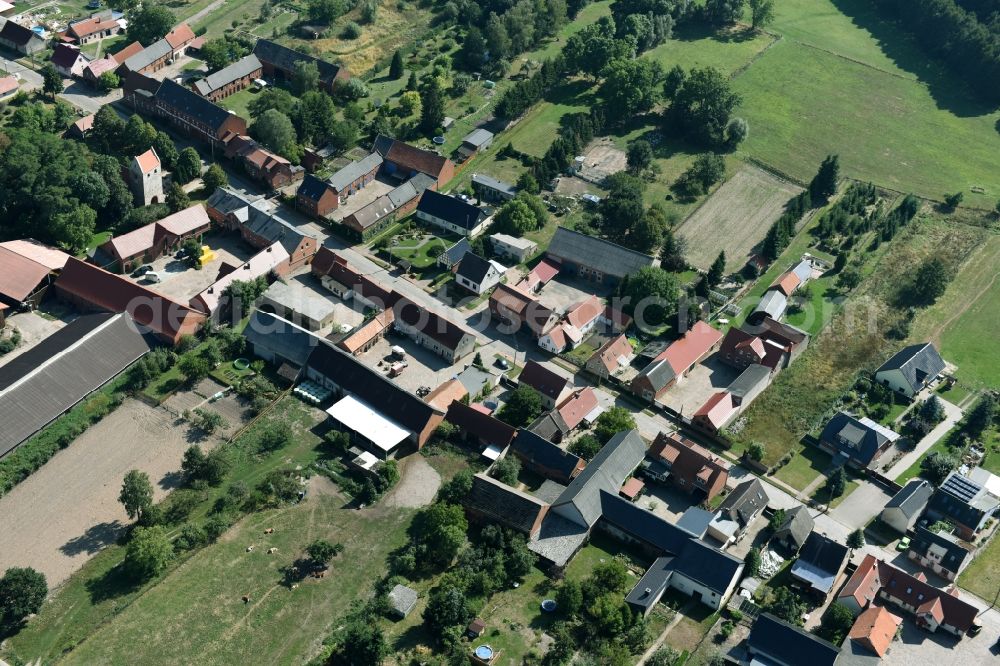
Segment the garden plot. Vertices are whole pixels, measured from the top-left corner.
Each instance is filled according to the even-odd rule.
[[[736,270],[743,266],[774,221],[780,216],[786,203],[800,192],[801,188],[755,167],[747,165],[741,168],[692,214],[678,227],[677,234],[687,241],[687,261],[698,269],[707,270],[721,251],[725,251],[728,270]]]

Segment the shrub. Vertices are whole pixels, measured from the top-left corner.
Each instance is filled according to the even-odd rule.
[[[355,22],[348,22],[345,26],[340,36],[345,39],[356,39],[360,37],[362,32],[361,26]]]

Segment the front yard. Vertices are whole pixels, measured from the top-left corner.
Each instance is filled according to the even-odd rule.
[[[774,475],[778,479],[798,490],[804,489],[831,466],[832,458],[828,453],[814,446],[802,445],[800,449],[794,453],[790,462],[779,469]]]

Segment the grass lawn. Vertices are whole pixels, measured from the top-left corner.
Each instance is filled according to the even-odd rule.
[[[950,387],[946,384],[940,384],[934,392],[942,398],[953,404],[958,405],[965,400],[975,392],[962,383],[957,383]]]
[[[967,568],[959,576],[959,585],[984,599],[990,600],[994,599],[1000,586],[1000,538],[993,538],[987,547],[983,549]]]
[[[378,505],[364,512],[344,509],[344,499],[336,494],[318,494],[305,503],[252,514],[231,528],[218,542],[188,556],[178,556],[166,574],[146,585],[128,585],[116,569],[125,554],[122,546],[112,545],[97,555],[51,595],[42,612],[5,647],[4,657],[49,663],[60,657],[71,663],[231,663],[235,660],[277,663],[282,659],[305,661],[332,623],[381,571],[380,563],[389,549],[400,544],[412,510],[383,510]],[[258,455],[236,445],[231,448],[232,467],[224,485],[208,489],[187,520],[201,522],[217,498],[237,481],[253,488],[271,470],[297,465],[307,467],[321,456],[314,428],[326,415],[290,397],[279,402],[266,418],[290,423],[296,435],[291,444],[270,454]],[[332,565],[333,579],[305,583],[294,592],[280,585],[280,568],[300,556],[306,543],[320,536],[344,543],[346,550]],[[250,593],[254,603],[245,606],[239,596]],[[278,555],[266,556],[266,547],[278,547]],[[265,527],[276,527],[274,535],[261,536]],[[182,626],[187,640],[175,640]],[[253,553],[244,553],[248,544],[258,545]]]
[[[416,239],[406,239],[391,247],[391,253],[395,259],[408,261],[417,271],[434,266],[437,260],[437,255],[432,256],[432,251],[435,247],[448,249],[453,243],[432,235],[428,237],[424,235]]]
[[[220,105],[244,118],[249,119],[251,115],[248,109],[248,105],[256,98],[260,91],[253,88],[247,88],[225,98],[219,102]]]
[[[790,462],[775,473],[774,477],[799,490],[803,490],[821,474],[831,467],[832,457],[828,453],[814,446],[804,445],[799,451],[794,454]]]
[[[828,504],[830,510],[834,509],[838,506],[858,487],[859,481],[848,478],[846,483],[844,492]],[[829,495],[826,489],[825,483],[815,490],[811,497],[816,502],[822,504],[826,504],[829,499]]]
[[[671,604],[679,608],[680,619],[675,627],[667,634],[666,643],[679,651],[693,652],[699,646],[719,617],[719,614],[703,604],[692,601],[691,598],[671,589],[666,592],[663,597],[663,603]]]
[[[642,56],[659,62],[665,71],[678,64],[686,70],[693,68],[714,67],[725,74],[730,75],[751,62],[753,58],[769,46],[776,38],[772,35],[761,33],[752,33],[741,28],[730,30],[716,31],[703,24],[694,24],[676,29],[672,38],[647,52]]]
[[[85,257],[96,248],[110,240],[112,236],[112,231],[102,231],[94,234],[89,242],[88,242],[86,250],[77,256],[81,258]]]
[[[911,332],[911,340],[930,340],[936,343],[944,359],[959,366],[955,374],[961,384],[942,396],[953,402],[960,401],[963,396],[951,397],[956,393],[971,388],[1000,387],[1000,354],[996,353],[995,344],[997,313],[1000,309],[1000,280],[997,275],[997,267],[1000,263],[1000,236],[993,234],[972,253],[938,302],[918,315]]]
[[[964,191],[966,204],[992,208],[1000,191],[1000,171],[996,167],[996,156],[1000,151],[1000,134],[993,128],[1000,114],[972,109],[960,90],[947,91],[946,97],[960,107],[956,114],[943,107],[924,84],[879,71],[825,52],[786,40],[774,45],[733,82],[744,101],[735,113],[748,119],[751,134],[740,150],[802,181],[809,181],[821,160],[829,153],[840,154],[841,174],[875,182],[883,186],[940,200],[946,192]],[[985,196],[969,191],[972,186],[985,187]]]
[[[932,453],[952,453],[946,443],[952,434],[949,432],[935,443],[917,460],[901,474],[893,480],[902,485],[911,479],[920,475],[921,469],[920,463],[925,458]]]

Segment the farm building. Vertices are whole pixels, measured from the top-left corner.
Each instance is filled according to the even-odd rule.
[[[434,189],[440,189],[455,176],[455,164],[448,159],[433,152],[415,147],[404,142],[379,135],[374,142],[372,150],[383,157],[382,171],[385,176],[404,183],[418,174],[425,174],[434,180]]]
[[[191,85],[199,95],[216,102],[249,87],[255,79],[260,79],[262,72],[262,65],[255,55],[251,54],[204,78],[195,82]]]
[[[523,262],[537,251],[538,245],[533,241],[526,239],[498,233],[490,235],[490,240],[495,254],[514,260],[518,262]]]
[[[382,156],[377,153],[372,153],[362,159],[354,161],[334,173],[327,181],[336,195],[345,198],[358,192],[374,180],[377,173],[383,162]]]
[[[272,312],[283,318],[312,331],[318,331],[331,325],[334,320],[335,310],[334,303],[322,295],[294,281],[289,283],[276,281],[263,293],[258,307],[263,310]]]
[[[138,111],[160,118],[180,132],[221,149],[223,138],[229,134],[241,135],[246,133],[247,127],[245,120],[170,79],[164,79],[152,93],[142,88],[135,89],[131,94],[127,93],[126,98]],[[122,67],[127,67],[133,58],[129,58]]]
[[[473,174],[471,180],[471,185],[476,197],[482,201],[501,204],[513,198],[517,194],[517,190],[513,185],[484,174]]]
[[[241,265],[236,267],[225,265],[218,279],[189,301],[192,308],[211,315],[220,314],[220,306],[228,305],[224,300],[225,291],[235,280],[244,282],[271,275],[282,276],[288,272],[289,255],[280,243],[276,242],[270,246],[262,250]],[[241,312],[246,312],[251,304],[240,304]]]
[[[644,267],[652,266],[655,260],[651,256],[634,251],[604,240],[562,227],[558,227],[546,251],[547,257],[559,263],[560,269],[583,279],[605,284],[614,285],[626,276]]]
[[[488,148],[492,145],[494,138],[494,134],[486,129],[478,128],[463,137],[461,144],[457,150],[463,161],[468,160],[479,152]]]
[[[339,206],[339,198],[335,190],[327,183],[312,175],[306,175],[299,187],[296,194],[296,207],[303,212],[314,217],[321,218],[326,216]]]
[[[654,401],[665,393],[670,388],[681,381],[695,365],[703,360],[717,349],[722,339],[722,333],[705,322],[700,320],[679,339],[673,342],[636,376],[632,381],[630,387],[634,394],[648,401]]]
[[[29,307],[34,308],[38,306],[55,276],[66,265],[69,255],[31,240],[16,240],[0,243],[0,302],[12,308]]]
[[[4,456],[40,430],[110,381],[156,345],[154,338],[139,332],[128,314],[101,313],[82,316],[7,363],[0,367],[0,411],[4,416],[4,427],[0,429],[0,457]]]
[[[211,221],[203,204],[197,204],[123,235],[112,238],[99,247],[100,264],[108,267],[107,259],[111,260],[110,265],[123,272],[132,271],[141,264],[155,259],[178,248],[186,239],[197,238],[209,230]]]
[[[257,57],[262,64],[263,71],[266,76],[290,81],[294,76],[297,64],[303,62],[315,64],[319,72],[319,81],[322,88],[329,93],[333,93],[336,85],[347,81],[350,77],[349,71],[344,67],[321,60],[312,56],[289,48],[267,39],[258,39],[253,50],[253,55]]]
[[[249,244],[258,249],[264,249],[279,241],[289,254],[289,269],[294,270],[310,263],[313,257],[318,252],[319,239],[314,235],[301,231],[291,223],[264,209],[263,202],[255,202],[248,207],[247,221],[240,226],[241,237]]]
[[[0,27],[0,45],[24,55],[31,55],[45,49],[46,41],[34,31],[11,20],[5,20]]]

